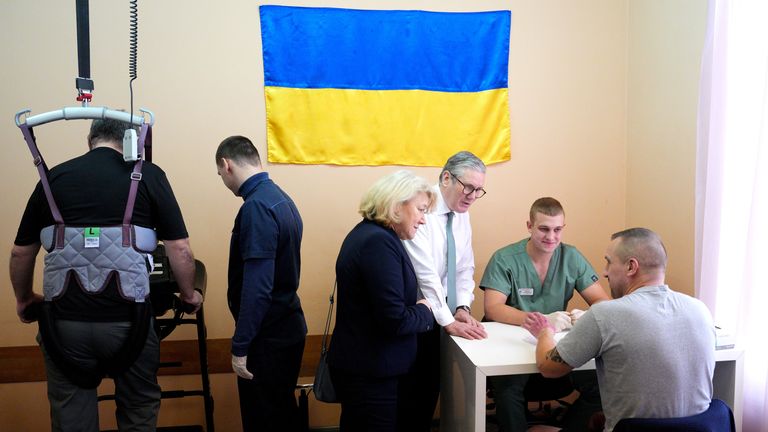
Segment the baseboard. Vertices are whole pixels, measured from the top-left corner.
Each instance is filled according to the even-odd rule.
[[[46,377],[44,364],[40,348],[36,345],[30,346],[0,347],[0,383],[12,383],[46,381]],[[198,346],[198,340],[165,341],[161,342],[161,363],[177,363],[175,367],[164,367],[160,369],[159,375],[194,375],[200,373]],[[231,360],[231,340],[226,337],[221,339],[210,339],[206,341],[208,365],[209,374],[222,373],[232,373]],[[322,335],[307,335],[305,349],[300,373],[300,377],[310,377],[314,375],[319,359]]]

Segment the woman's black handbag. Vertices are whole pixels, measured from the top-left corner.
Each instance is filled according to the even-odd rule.
[[[321,344],[321,350],[319,362],[316,371],[314,379],[313,388],[316,400],[328,403],[339,403],[331,378],[326,359],[327,355],[328,339],[329,332],[333,311],[333,307],[336,285],[335,283],[333,291],[329,298],[330,303],[326,322]]]

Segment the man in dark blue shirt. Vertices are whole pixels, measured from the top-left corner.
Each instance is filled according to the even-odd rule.
[[[300,250],[303,226],[298,210],[290,197],[275,184],[263,170],[258,152],[249,139],[241,136],[232,136],[221,142],[216,153],[217,171],[226,187],[245,200],[235,219],[230,245],[228,303],[236,324],[232,344],[232,366],[237,375],[243,431],[265,430],[272,431],[289,431],[298,429],[298,414],[294,391],[299,373],[307,329],[297,292],[300,273]]]

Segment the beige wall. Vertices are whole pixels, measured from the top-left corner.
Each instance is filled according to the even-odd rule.
[[[670,275],[676,286],[692,286],[693,227],[693,173],[696,90],[705,8],[705,1],[560,0],[406,1],[285,1],[280,4],[444,10],[512,9],[509,83],[513,160],[489,167],[486,189],[490,192],[472,208],[477,281],[493,251],[526,235],[524,224],[531,201],[545,194],[559,198],[567,210],[566,242],[577,245],[599,271],[607,236],[626,225],[643,224],[659,229],[672,252]],[[184,212],[196,255],[208,266],[207,324],[210,338],[228,338],[234,328],[224,302],[228,236],[239,201],[225,189],[216,175],[212,155],[219,141],[230,134],[250,135],[264,153],[264,112],[258,2],[239,0],[213,2],[168,0],[140,3],[139,79],[134,83],[135,106],[149,107],[157,114],[154,159],[168,174]],[[14,112],[31,107],[33,114],[74,105],[74,78],[77,72],[74,6],[71,2],[37,0],[0,3],[3,66],[0,70],[0,140],[5,147],[0,165],[0,186],[5,204],[0,210],[0,243],[10,249],[23,206],[37,178],[20,133],[11,123]],[[365,187],[396,167],[282,166],[267,166],[274,180],[293,196],[305,221],[301,296],[311,333],[321,333],[335,257],[342,239],[358,218],[354,210]],[[91,67],[96,86],[94,106],[128,107],[127,49],[127,1],[91,1]],[[0,385],[0,429],[44,430],[47,411],[42,384]],[[35,132],[50,165],[84,152],[87,121],[47,124]],[[35,327],[18,323],[10,288],[0,291],[1,346],[34,345]],[[233,374],[214,376],[213,387],[219,430],[237,430],[237,408]],[[196,415],[172,402],[164,403],[161,424],[178,424],[185,415]],[[313,425],[332,423],[334,413],[312,406]],[[38,407],[39,416],[17,417],[15,406]],[[417,168],[415,172],[436,180],[438,168]],[[482,315],[482,292],[477,292],[474,314]],[[170,338],[193,339],[191,331],[178,330]],[[0,280],[8,281],[7,268],[1,267]],[[180,378],[164,378],[165,382],[182,383]]]
[[[667,282],[675,289],[694,296],[694,217],[696,138],[696,122],[701,55],[706,27],[707,2],[703,0],[647,1],[630,1],[629,6],[629,32],[628,55],[629,63],[627,83],[628,105],[627,128],[627,214],[626,225],[631,226],[647,226],[656,230],[663,238],[669,254]]]

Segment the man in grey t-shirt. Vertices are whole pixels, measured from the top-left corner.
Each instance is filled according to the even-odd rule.
[[[577,322],[571,331],[556,346],[551,325],[542,314],[530,314],[523,325],[537,338],[536,358],[539,370],[545,377],[559,377],[595,358],[605,420],[605,430],[610,432],[621,418],[674,418],[699,414],[709,407],[713,391],[712,379],[714,368],[715,333],[710,312],[701,301],[673,291],[664,284],[667,254],[659,236],[649,229],[633,228],[613,234],[606,255],[605,276],[608,280],[614,299],[594,305]]]

